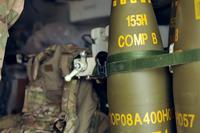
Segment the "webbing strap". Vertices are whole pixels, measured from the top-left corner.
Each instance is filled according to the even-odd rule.
[[[129,52],[117,54],[113,55],[108,57],[108,61],[109,63],[116,62],[124,60],[133,60],[135,59],[147,57],[157,55],[168,53],[164,51],[152,50],[150,51],[139,51]]]
[[[110,61],[109,59],[107,66],[108,71],[108,75],[111,75],[117,73],[129,72],[143,70],[148,69],[152,69],[164,67],[184,64],[200,61],[200,49],[191,49],[193,50],[182,51],[178,51],[171,54],[156,54],[148,56],[144,56],[140,58],[129,58],[121,60],[120,57],[117,61],[116,58],[118,55],[113,55],[116,57],[109,57]],[[123,57],[125,57],[127,53],[123,53]],[[132,52],[133,55],[132,56],[136,55],[134,54],[136,53]],[[138,55],[134,56],[137,57],[137,56]],[[128,54],[130,54],[129,52]]]

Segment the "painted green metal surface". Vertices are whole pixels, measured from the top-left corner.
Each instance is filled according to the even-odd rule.
[[[173,77],[174,87],[174,96],[176,116],[177,128],[177,133],[199,133],[200,131],[200,117],[199,119],[200,113],[199,114],[200,106],[200,99],[199,95],[200,89],[200,62],[196,62],[194,63],[187,64],[185,65],[181,65],[174,67],[174,73]],[[175,23],[175,50],[183,50],[183,51],[192,49],[196,49],[200,48],[200,36],[199,38],[200,32],[200,0],[177,0],[176,3],[177,7]]]
[[[172,90],[170,79],[168,73],[168,69],[164,68],[158,68],[160,69],[143,70],[139,70],[135,72],[116,73],[108,76],[108,98],[110,111],[109,115],[110,117],[111,133],[176,133],[175,127],[175,123]],[[143,58],[137,53],[140,51],[146,52],[148,53],[152,51],[163,51],[163,48],[157,24],[153,10],[150,0],[113,0],[113,3],[110,28],[109,49],[109,58],[113,57],[113,56],[131,52],[133,53],[133,58]],[[143,54],[145,56],[149,54]]]

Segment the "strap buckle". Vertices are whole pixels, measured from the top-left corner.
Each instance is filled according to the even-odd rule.
[[[104,78],[107,77],[107,53],[105,52],[101,52],[99,53],[98,53],[96,57],[97,69],[97,75],[96,76],[100,78]]]

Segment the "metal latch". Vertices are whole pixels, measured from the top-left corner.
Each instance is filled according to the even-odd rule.
[[[73,63],[74,63],[74,68],[71,73],[65,76],[65,81],[69,82],[69,80],[70,82],[72,78],[77,75],[81,72],[85,71],[86,70],[88,65],[87,62],[87,56],[86,51],[84,51],[80,53],[80,57],[82,58],[76,59],[75,59]]]

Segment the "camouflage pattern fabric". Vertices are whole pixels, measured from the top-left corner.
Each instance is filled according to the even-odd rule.
[[[16,21],[21,13],[23,9],[24,4],[24,0],[0,0],[0,80],[1,78],[1,71],[3,63],[3,62],[5,51],[8,36],[8,30]]]
[[[77,124],[76,107],[77,103],[76,102],[78,90],[78,84],[79,84],[77,80],[73,80],[69,83],[65,83],[63,77],[70,72],[70,68],[73,60],[82,50],[74,45],[64,45],[60,46],[56,45],[47,49],[43,52],[39,54],[35,57],[33,62],[31,71],[29,73],[30,80],[32,80],[32,85],[35,85],[34,89],[30,94],[26,94],[26,98],[25,103],[24,112],[26,111],[32,115],[37,113],[36,118],[37,123],[35,127],[31,123],[28,129],[32,128],[46,131],[50,131],[52,132],[56,130],[62,131],[69,133],[74,133],[76,129]],[[36,93],[36,86],[39,86],[43,89],[39,89]],[[65,61],[64,66],[61,61]],[[55,124],[54,122],[58,122]]]
[[[25,97],[24,107],[23,109],[24,115],[21,116],[21,120],[14,127],[0,131],[3,133],[22,133],[20,132],[27,133],[57,133],[56,130],[58,130],[62,132],[66,129],[68,133],[74,133],[76,129],[77,123],[76,108],[77,102],[76,104],[78,82],[77,80],[73,80],[69,83],[65,83],[63,76],[69,73],[73,59],[83,50],[74,45],[64,45],[60,46],[56,45],[49,48],[35,56],[31,58],[28,64],[28,72],[30,83],[27,87]],[[61,60],[66,62],[63,64]]]
[[[23,110],[24,114],[20,118],[16,117],[0,120],[0,130],[3,129],[0,133],[102,133],[99,130],[103,133],[108,124],[100,129],[99,128],[106,119],[102,118],[97,111],[98,98],[97,97],[93,90],[92,82],[80,79],[76,80],[76,78],[69,82],[65,82],[63,77],[71,71],[71,65],[73,60],[83,49],[78,48],[74,45],[56,45],[49,48],[35,56],[30,59],[28,65],[28,72],[30,83],[27,87],[25,97],[24,107]]]
[[[69,83],[68,83],[65,85],[63,95],[65,96],[62,99],[62,111],[66,112],[66,118],[67,122],[66,126],[64,130],[64,133],[75,133],[78,127],[79,123],[78,117],[77,114],[77,100],[78,88],[80,83],[80,80],[78,81],[74,80]],[[78,82],[79,82],[79,84],[77,83]]]

